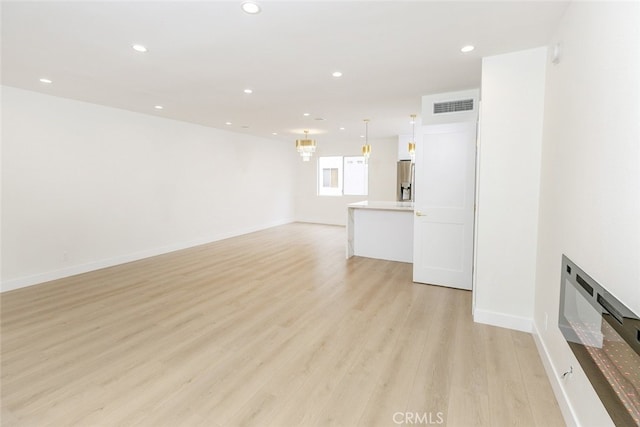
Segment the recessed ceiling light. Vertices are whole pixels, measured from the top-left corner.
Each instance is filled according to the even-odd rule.
[[[303,116],[307,117],[310,116],[310,113],[303,113]]]
[[[249,94],[253,93],[253,91],[254,90],[250,89],[246,88],[248,89],[244,89],[244,93]]]
[[[277,132],[273,132],[272,135],[274,135],[274,136],[279,134]]]
[[[243,11],[249,14],[256,14],[260,13],[261,9],[259,5],[257,3],[251,2],[243,2],[241,8],[242,6]]]
[[[135,44],[131,46],[133,49],[139,52],[143,52],[143,53],[148,51],[148,49],[143,45],[139,44]]]
[[[163,106],[161,105],[155,105],[154,108],[160,110],[164,109],[163,108]]]
[[[45,78],[41,78],[38,80],[42,83],[51,84],[52,82],[52,80]]]
[[[232,125],[232,122],[227,121],[226,123],[225,121],[225,125]]]
[[[341,131],[346,129],[344,127],[340,127],[339,130],[341,130]]]
[[[472,45],[467,45],[459,49],[462,51],[460,52],[467,53],[472,51],[476,48]]]
[[[336,71],[332,73],[332,76],[335,77],[341,77],[343,75],[342,72],[338,71]]]

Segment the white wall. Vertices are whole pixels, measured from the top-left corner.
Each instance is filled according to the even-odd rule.
[[[559,303],[561,255],[565,254],[614,295],[639,315],[640,308],[640,78],[640,2],[574,2],[569,5],[550,46],[561,42],[561,56],[558,65],[548,65],[541,175],[538,257],[536,274],[535,323],[543,349],[543,356],[550,368],[552,384],[560,391],[560,402],[565,403],[566,398],[578,424],[585,426],[606,426],[611,422],[557,327]],[[558,377],[570,367],[574,366],[574,374],[560,385]]]
[[[544,98],[546,47],[484,58],[482,68],[481,105],[477,180],[476,241],[476,258],[474,292],[475,303],[474,320],[481,322],[530,332],[532,325],[534,302],[540,168]]]
[[[236,235],[291,221],[293,217],[294,164],[297,160],[295,150],[288,144],[156,117],[11,88],[2,87],[2,289],[6,290]]]
[[[347,211],[347,204],[364,200],[379,201],[392,201],[396,199],[397,160],[398,138],[382,139],[368,139],[373,151],[369,160],[369,196],[317,196],[317,159],[321,156],[356,156],[361,154],[362,139],[355,140],[323,139],[321,134],[315,138],[317,143],[317,150],[310,162],[303,162],[301,158],[297,159],[296,174],[295,216],[297,221],[341,225],[346,225]]]

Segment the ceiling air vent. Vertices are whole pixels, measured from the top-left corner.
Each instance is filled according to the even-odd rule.
[[[442,102],[438,102],[433,104],[433,114],[452,113],[456,112],[469,111],[473,111],[473,107],[474,99],[464,99],[466,100],[461,100]]]

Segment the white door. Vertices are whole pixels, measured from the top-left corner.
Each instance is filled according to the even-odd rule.
[[[476,122],[424,126],[422,132],[422,142],[416,149],[415,182],[414,242],[413,281],[417,282],[466,289],[472,289],[475,164],[476,134]]]

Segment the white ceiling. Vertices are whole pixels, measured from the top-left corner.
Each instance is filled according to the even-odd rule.
[[[363,119],[370,118],[369,137],[375,139],[410,133],[409,114],[420,114],[421,95],[480,87],[481,57],[546,45],[568,2],[340,1],[262,1],[262,13],[248,16],[240,8],[241,1],[220,1],[2,2],[2,83],[9,86],[270,138],[292,141],[307,128],[320,143],[324,137],[339,140],[358,138],[364,131]],[[146,45],[148,53],[138,53],[130,47],[134,42]],[[467,55],[460,52],[461,46],[472,43],[477,49]],[[42,76],[54,81],[48,85],[38,82]],[[342,78],[332,78],[332,71],[343,71]],[[245,88],[253,89],[251,96],[243,93]],[[163,110],[154,109],[155,104],[164,106]]]

